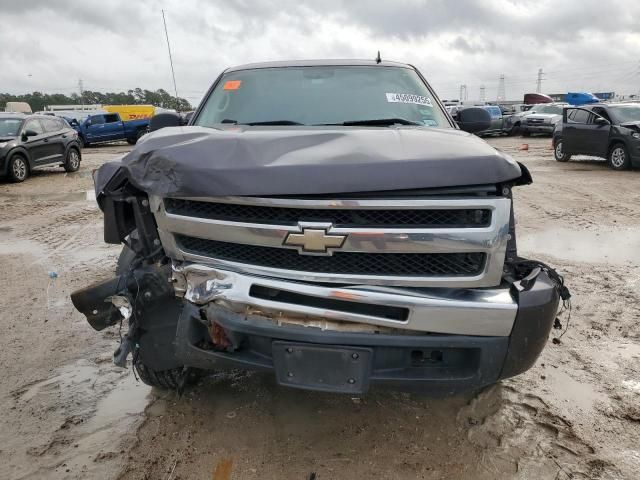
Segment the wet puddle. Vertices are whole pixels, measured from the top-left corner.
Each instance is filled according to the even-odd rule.
[[[562,228],[529,232],[518,237],[518,248],[523,252],[549,255],[559,259],[589,263],[602,263],[620,265],[633,264],[640,265],[640,229],[636,228],[622,229],[613,229],[597,231],[578,231]]]
[[[608,403],[608,396],[595,390],[592,384],[581,382],[575,379],[566,373],[558,369],[548,374],[546,379],[547,387],[553,392],[558,402],[556,405],[570,411],[577,409],[584,413],[588,413],[592,411],[595,405],[600,402]]]
[[[56,370],[50,378],[30,385],[14,394],[18,404],[37,412],[44,408],[51,412],[51,416],[60,418],[57,429],[41,437],[42,445],[31,450],[29,454],[45,460],[50,458],[51,466],[64,465],[62,472],[56,468],[55,473],[72,472],[84,472],[91,479],[91,470],[106,462],[117,462],[122,448],[121,443],[126,437],[134,434],[136,425],[142,421],[145,408],[154,397],[150,394],[151,388],[136,380],[131,371],[119,369],[110,363],[110,355],[105,354],[93,362],[84,359]],[[119,465],[114,465],[115,472]],[[58,478],[55,474],[50,478]]]

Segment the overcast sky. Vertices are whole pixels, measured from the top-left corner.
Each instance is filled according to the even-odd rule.
[[[499,76],[504,73],[507,99],[519,99],[525,91],[535,91],[538,67],[545,71],[544,93],[578,90],[635,93],[640,92],[640,0],[625,0],[477,0],[330,0],[314,1],[292,0],[108,0],[0,0],[3,21],[0,30],[0,91],[14,93],[33,91],[71,93],[78,90],[78,79],[82,78],[85,90],[122,91],[136,87],[173,91],[160,9],[165,8],[179,94],[196,104],[220,71],[228,66],[256,61],[309,58],[374,58],[378,49],[384,59],[413,63],[421,69],[441,98],[457,98],[461,84],[467,84],[469,99],[479,99],[481,85],[485,85],[487,100],[496,99]]]

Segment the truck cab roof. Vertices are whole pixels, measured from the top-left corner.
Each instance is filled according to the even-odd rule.
[[[246,70],[272,68],[302,67],[323,66],[381,66],[414,69],[414,67],[408,64],[391,61],[382,61],[379,63],[375,60],[355,59],[319,59],[315,60],[300,60],[276,61],[252,63],[231,67],[224,71],[230,72]]]

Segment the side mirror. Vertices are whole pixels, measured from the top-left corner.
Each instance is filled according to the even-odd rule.
[[[488,129],[491,125],[491,117],[488,111],[482,108],[476,107],[470,107],[459,110],[457,114],[457,123],[461,130],[471,133],[479,132]]]
[[[91,119],[87,119],[86,121],[85,119],[84,125],[87,127],[91,126],[92,122],[91,123]]]
[[[177,113],[167,112],[169,113],[160,113],[152,117],[149,124],[149,131],[151,132],[167,127],[175,127],[183,125],[181,118]]]
[[[595,124],[600,125],[610,125],[610,122],[604,118],[602,117],[596,117],[594,121]]]
[[[27,139],[29,137],[34,137],[38,135],[39,134],[35,131],[30,129],[26,130],[25,130],[22,135],[23,139]]]

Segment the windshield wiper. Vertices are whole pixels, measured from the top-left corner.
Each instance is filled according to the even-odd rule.
[[[282,125],[303,125],[305,124],[299,122],[288,120],[273,120],[273,121],[251,122],[247,122],[243,123],[243,124],[251,126],[270,125],[275,125],[273,126]]]
[[[326,126],[336,125],[349,126],[380,126],[403,125],[407,125],[424,126],[423,124],[418,122],[398,117],[392,118],[371,119],[353,120],[347,121],[339,123],[320,124]]]
[[[280,125],[284,126],[289,125],[303,125],[305,124],[294,121],[288,120],[279,120],[256,122],[244,122],[240,123],[236,120],[224,118],[220,123],[225,124],[241,125],[256,126],[262,126],[260,125],[266,126],[271,125],[276,126]]]

